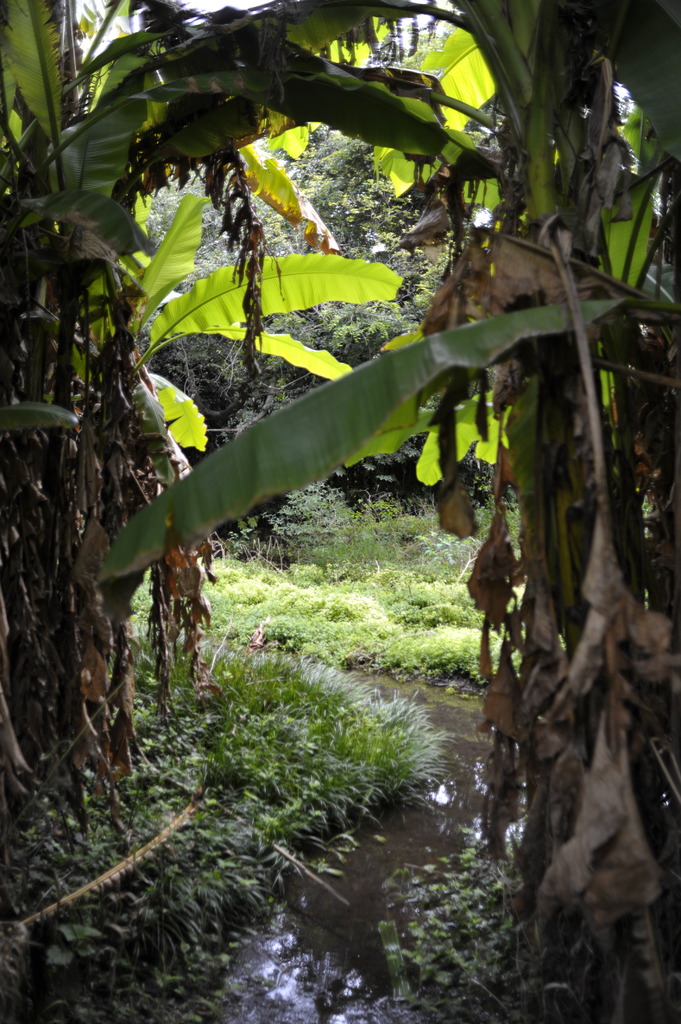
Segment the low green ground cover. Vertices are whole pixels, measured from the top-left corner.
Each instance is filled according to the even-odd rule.
[[[120,837],[113,840],[108,800],[102,796],[87,799],[87,828],[54,791],[37,794],[15,840],[17,869],[11,895],[20,918],[79,888],[147,842],[199,792],[196,815],[128,874],[34,926],[37,984],[26,994],[23,1021],[137,1021],[146,1014],[151,1020],[188,1021],[215,1017],[232,938],[270,906],[287,860],[275,847],[298,856],[323,852],[324,838],[350,828],[363,816],[414,792],[438,771],[440,743],[419,708],[407,701],[380,702],[369,688],[348,689],[334,670],[281,655],[224,657],[213,667],[217,691],[198,703],[181,664],[174,673],[172,715],[163,723],[157,713],[151,658],[142,654],[136,701],[137,751],[133,773],[118,782]],[[16,988],[22,989],[19,957]]]
[[[392,879],[393,907],[408,908],[411,919],[401,939],[391,921],[382,926],[389,941],[384,940],[394,982],[413,1005],[429,1009],[438,1020],[463,1024],[521,1024],[540,1019],[539,959],[526,931],[509,905],[512,893],[520,884],[512,864],[490,861],[483,842],[470,832],[463,833],[461,849],[420,869],[406,867]]]
[[[265,621],[264,638],[273,646],[315,658],[327,664],[403,676],[410,676],[478,679],[481,616],[474,607],[465,585],[454,580],[429,580],[413,569],[354,563],[343,566],[294,565],[283,571],[259,561],[244,562],[226,559],[216,567],[217,583],[205,589],[213,610],[210,634],[213,643],[235,648],[245,646],[257,626]]]
[[[271,646],[316,658],[326,664],[406,677],[480,681],[478,663],[482,617],[475,608],[464,579],[482,542],[476,538],[461,540],[440,531],[433,506],[425,505],[408,514],[391,497],[368,499],[351,508],[340,491],[326,484],[315,484],[291,495],[278,510],[242,521],[221,548],[223,557],[216,560],[217,584],[205,588],[213,610],[210,638],[213,644],[227,649],[244,647],[259,624],[264,623],[264,640]],[[481,537],[492,511],[479,511]]]

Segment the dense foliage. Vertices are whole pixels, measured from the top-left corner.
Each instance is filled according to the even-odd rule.
[[[5,945],[5,980],[0,1000],[4,1019],[38,1019],[42,1022],[75,1021],[138,1021],[142,1013],[152,1019],[186,1021],[193,1014],[216,1016],[229,959],[230,940],[270,908],[288,862],[283,854],[323,853],[325,839],[355,825],[363,816],[415,792],[439,769],[441,744],[419,708],[404,700],[380,703],[368,687],[351,687],[332,670],[280,656],[247,655],[221,658],[214,666],[214,693],[199,707],[184,663],[178,663],[173,674],[173,715],[163,723],[157,712],[153,657],[141,650],[138,659],[139,688],[136,700],[135,772],[119,784],[121,834],[112,844],[106,802],[94,794],[87,801],[87,828],[71,807],[40,798],[28,806],[12,840],[19,862],[9,877],[9,894],[18,919],[52,905],[113,868],[113,875],[71,904],[34,925],[41,940],[30,976],[20,952],[27,942],[27,930],[18,928],[12,951]],[[130,857],[155,838],[185,805],[190,809],[180,826],[144,856]]]
[[[479,670],[491,683],[484,710],[495,742],[489,778],[488,837],[499,853],[525,787],[530,807],[521,852],[523,887],[516,906],[539,923],[582,919],[601,950],[613,950],[588,976],[592,1019],[626,1018],[631,1006],[655,1022],[672,1019],[668,979],[678,972],[678,776],[681,757],[676,675],[681,642],[681,454],[679,404],[680,79],[681,16],[670,0],[459,0],[456,11],[398,0],[311,0],[204,18],[155,4],[145,11],[142,30],[108,39],[121,7],[75,21],[69,4],[6,0],[0,34],[2,131],[0,447],[0,824],[5,863],[11,831],[35,790],[54,779],[61,797],[82,806],[91,769],[119,825],[116,778],[131,769],[133,665],[125,618],[132,593],[153,564],[152,619],[161,692],[167,696],[172,609],[183,627],[196,688],[209,692],[211,678],[198,641],[207,617],[197,545],[222,521],[243,519],[265,497],[299,488],[359,456],[393,451],[408,435],[429,432],[421,462],[443,478],[438,505],[443,528],[465,538],[475,527],[456,447],[474,428],[495,447],[495,515],[468,584],[484,620]],[[417,331],[351,373],[334,358],[268,334],[262,318],[328,301],[394,300],[400,282],[388,266],[342,262],[328,226],[276,168],[264,164],[251,144],[264,135],[299,139],[314,120],[375,145],[377,161],[399,189],[425,176],[426,208],[410,235],[414,248],[447,245],[447,276]],[[233,339],[252,373],[260,348],[323,366],[330,382],[252,424],[189,473],[175,436],[204,440],[194,404],[148,375],[145,360],[179,335],[217,333]],[[182,186],[198,170],[235,259],[152,315],[193,269],[201,203],[185,202],[155,255],[142,226],[144,199],[176,178]],[[401,67],[387,49],[404,38],[394,25],[428,11],[447,32],[420,70]],[[292,254],[273,263],[253,197],[255,190],[326,255]],[[504,499],[508,485],[517,490],[523,523],[520,560],[510,544]],[[553,959],[546,982],[561,988],[559,958]],[[568,992],[553,1016],[575,1013]],[[136,342],[149,323],[149,346],[142,357]],[[13,910],[3,885],[0,902],[7,915]],[[489,215],[472,230],[482,201]]]

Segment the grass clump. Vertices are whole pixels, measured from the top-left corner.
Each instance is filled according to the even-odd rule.
[[[163,723],[158,717],[150,656],[141,655],[136,702],[137,754],[133,773],[118,782],[120,836],[112,838],[108,799],[87,798],[87,825],[54,793],[38,793],[13,844],[17,866],[11,881],[11,897],[19,919],[79,888],[150,840],[195,794],[202,793],[194,817],[114,885],[93,893],[36,926],[35,986],[26,996],[26,1019],[45,1023],[109,1021],[132,1022],[143,1016],[168,1023],[219,1016],[218,1002],[231,944],[241,929],[270,908],[286,863],[273,844],[298,855],[366,815],[415,791],[437,772],[441,745],[420,711],[404,699],[380,704],[370,689],[346,687],[331,669],[282,656],[228,657],[215,665],[216,692],[198,703],[181,663],[174,670],[172,715]],[[90,791],[94,780],[83,779]]]

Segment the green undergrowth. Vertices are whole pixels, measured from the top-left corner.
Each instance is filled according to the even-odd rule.
[[[539,1001],[539,956],[510,906],[511,895],[520,882],[511,863],[491,861],[483,842],[466,831],[461,849],[419,869],[406,868],[392,878],[392,907],[411,919],[400,938],[392,922],[386,922],[382,929],[392,942],[383,940],[394,983],[413,1005],[429,1010],[439,1021],[465,1024],[522,1024],[539,1019],[536,1012]]]
[[[288,861],[275,847],[298,857],[323,856],[325,839],[352,828],[362,817],[415,792],[438,772],[441,745],[420,708],[402,699],[382,703],[370,688],[349,685],[332,669],[278,654],[220,658],[214,667],[215,692],[198,702],[181,664],[174,670],[172,712],[164,723],[158,717],[151,659],[143,651],[139,658],[134,772],[118,782],[120,837],[113,838],[107,796],[87,797],[87,831],[55,791],[35,798],[12,845],[17,851],[11,894],[18,919],[67,895],[143,846],[199,793],[195,816],[127,874],[34,927],[33,982],[20,1019],[48,1024],[65,1021],[192,1021],[218,1018],[221,986],[232,943],[245,925],[260,918],[272,904]],[[87,791],[94,789],[93,779],[84,779]]]
[[[434,508],[425,502],[409,513],[390,495],[361,499],[351,506],[342,492],[327,483],[317,483],[289,495],[275,511],[264,511],[236,524],[221,547],[223,557],[216,560],[217,582],[205,590],[214,611],[208,639],[216,646],[235,648],[245,647],[256,628],[264,623],[264,639],[269,646],[316,658],[326,664],[388,674],[398,678],[416,677],[456,681],[462,678],[478,682],[482,615],[475,607],[467,588],[467,579],[495,511],[492,506],[477,511],[478,536],[461,540],[440,530]],[[517,510],[506,512],[511,533],[517,535]],[[138,608],[142,619],[149,599],[140,595]]]
[[[234,647],[246,646],[254,630],[264,622],[264,640],[270,645],[315,658],[327,664],[395,675],[479,680],[478,664],[482,616],[475,608],[464,582],[428,579],[416,570],[350,562],[325,566],[296,564],[283,571],[258,561],[244,562],[225,559],[217,568],[217,582],[205,589],[213,610],[209,637],[213,644]]]

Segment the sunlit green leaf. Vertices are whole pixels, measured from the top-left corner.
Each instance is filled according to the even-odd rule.
[[[170,228],[166,233],[158,250],[144,272],[143,284],[148,296],[140,322],[140,327],[146,322],[167,294],[178,286],[194,269],[196,252],[201,240],[203,211],[209,199],[188,194],[182,198]]]
[[[434,412],[430,410],[419,413],[415,419],[413,414],[406,418],[406,423],[402,425],[390,426],[389,422],[382,427],[367,444],[354,453],[352,457],[346,460],[346,465],[351,466],[368,457],[378,454],[390,454],[397,451],[408,439],[426,431]],[[416,409],[418,402],[413,400],[406,404]]]
[[[176,442],[182,447],[194,447],[203,452],[207,445],[207,434],[204,417],[199,411],[194,401],[176,386],[158,374],[149,374],[157,390],[158,398],[163,410],[163,415]]]
[[[268,257],[264,260],[262,283],[262,309],[264,314],[306,309],[326,301],[361,302],[380,299],[389,300],[395,297],[401,278],[383,264],[347,259],[337,255],[295,254],[276,260]],[[189,293],[169,302],[152,326],[150,346],[146,358],[166,339],[189,333],[213,333],[244,320],[243,301],[246,287],[235,279],[234,268],[226,267],[197,282]]]
[[[396,196],[402,195],[412,187],[418,179],[419,168],[414,162],[406,158],[402,152],[390,147],[375,147],[374,154],[374,161],[376,169],[380,171],[389,178],[393,186]],[[433,163],[420,168],[421,180],[428,180],[434,169]]]
[[[290,364],[307,370],[311,373],[323,378],[332,380],[351,372],[351,366],[338,360],[329,352],[325,350],[313,350],[294,339],[289,335],[271,335],[264,332],[258,344],[259,351],[265,354],[282,357]]]
[[[419,481],[428,486],[433,486],[438,483],[442,476],[440,465],[439,436],[439,428],[433,428],[429,433],[416,466],[416,474]]]
[[[388,342],[382,347],[382,351],[391,351],[396,350],[423,338],[422,330],[419,328],[415,331],[409,332],[395,337]]]
[[[447,39],[442,49],[433,51],[427,55],[422,66],[423,70],[442,70],[441,84],[446,94],[474,108],[479,108],[493,96],[495,91],[495,84],[484,57],[474,37],[462,29],[454,29]],[[447,126],[457,129],[463,129],[470,119],[468,115],[443,106]]]
[[[306,124],[297,127],[289,129],[276,136],[269,139],[268,144],[272,150],[282,149],[293,159],[297,159],[307,148],[309,140],[309,128]]]

